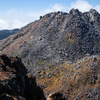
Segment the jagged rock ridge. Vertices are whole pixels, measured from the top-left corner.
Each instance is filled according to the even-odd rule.
[[[50,13],[43,16],[41,19],[29,24],[18,31],[20,32],[4,40],[0,41],[0,53],[3,54],[11,55],[16,56],[16,55],[21,57],[26,67],[35,73],[37,69],[38,70],[40,69],[44,70],[46,69],[49,63],[55,65],[53,66],[57,66],[59,63],[63,63],[65,61],[71,61],[73,62],[86,56],[86,55],[90,55],[99,54],[100,50],[100,25],[100,15],[96,10],[92,9],[88,12],[82,13],[78,10],[76,9],[72,9],[69,13],[57,12]]]
[[[75,61],[83,57],[87,54],[91,54],[90,55],[99,53],[100,52],[99,43],[100,35],[99,37],[100,27],[100,16],[98,12],[96,10],[92,9],[88,12],[82,13],[78,10],[73,9],[68,13],[58,12],[50,13],[44,16],[39,20],[29,24],[21,29],[18,34],[7,39],[5,41],[1,41],[0,46],[0,50],[2,53],[6,53],[14,55],[16,54],[24,59],[31,59],[38,58],[35,60],[44,59],[52,59],[50,58],[61,60],[68,60]]]

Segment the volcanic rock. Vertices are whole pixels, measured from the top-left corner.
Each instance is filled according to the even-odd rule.
[[[12,57],[8,57],[5,55],[1,55],[0,58],[0,100],[45,100],[44,94],[41,88],[38,86],[37,85],[35,81],[36,81],[36,78],[28,74],[27,70],[26,69],[22,63],[20,58],[16,57],[17,58]]]
[[[84,12],[84,13],[81,12],[77,9],[71,9],[69,13],[59,12],[53,12],[45,15],[41,17],[40,15],[40,20],[35,21],[20,29],[18,33],[4,40],[0,41],[0,50],[1,54],[5,54],[10,55],[17,56],[21,57],[24,63],[27,63],[28,66],[37,67],[37,63],[41,62],[45,60],[45,62],[44,66],[46,67],[47,63],[50,62],[54,64],[56,64],[65,60],[73,62],[77,61],[77,60],[82,58],[88,54],[90,55],[99,54],[100,50],[100,45],[99,41],[100,37],[99,32],[100,34],[100,15],[96,10],[92,9],[88,12]],[[57,58],[56,62],[53,62],[55,58],[56,60]],[[32,65],[34,62],[34,66]]]
[[[43,90],[45,95],[49,95],[51,93],[55,91],[61,91],[67,99],[72,100],[82,100],[80,99],[87,100],[99,100],[100,98],[99,96],[100,92],[99,93],[100,88],[99,84],[100,68],[100,15],[96,10],[92,9],[90,11],[82,13],[77,9],[73,9],[68,13],[60,12],[55,12],[49,13],[43,16],[40,16],[40,19],[33,22],[20,29],[18,33],[12,36],[0,41],[0,53],[2,54],[6,54],[9,56],[17,56],[22,58],[22,61],[30,74],[35,75],[37,79],[37,83],[38,85],[39,83]],[[14,62],[15,69],[17,69],[16,65]],[[6,70],[6,67],[3,67],[3,70]],[[28,96],[26,97],[30,97],[32,96]]]

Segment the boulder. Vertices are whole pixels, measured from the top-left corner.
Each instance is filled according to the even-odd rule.
[[[63,94],[59,92],[53,92],[49,94],[46,100],[66,100],[63,98]]]

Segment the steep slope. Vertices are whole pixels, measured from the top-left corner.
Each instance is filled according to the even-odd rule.
[[[17,33],[19,29],[15,29],[11,30],[0,30],[0,40],[1,40],[8,37],[9,36]]]
[[[99,46],[100,44],[99,43],[100,35],[99,37],[100,27],[100,16],[98,12],[92,9],[88,12],[82,13],[77,10],[72,9],[69,13],[57,12],[51,13],[44,16],[41,19],[29,24],[21,29],[18,34],[15,35],[10,38],[5,39],[4,41],[0,41],[0,51],[2,51],[2,53],[8,53],[14,55],[16,54],[20,56],[24,59],[28,58],[29,62],[31,58],[36,60],[35,62],[41,59],[57,59],[58,61],[61,60],[66,60],[77,61],[77,59],[79,59],[83,57],[87,54],[91,54],[90,55],[99,53],[100,49]]]
[[[37,85],[35,81],[36,81],[35,78],[36,77],[31,76],[28,74],[26,69],[22,63],[20,58],[16,57],[17,58],[12,57],[8,57],[5,55],[1,55],[0,58],[0,100],[45,100],[45,99],[42,89],[38,86]]]
[[[100,99],[99,94],[100,69],[100,56],[99,58],[100,50],[100,15],[96,10],[92,9],[88,12],[82,13],[78,10],[76,9],[72,9],[69,13],[57,12],[47,14],[42,17],[38,20],[34,22],[29,24],[21,29],[18,33],[12,36],[0,41],[0,50],[1,54],[4,54],[16,56],[16,55],[22,58],[23,62],[28,70],[32,74],[37,77],[37,82],[41,87],[44,91],[45,95],[47,95],[52,92],[55,91],[62,91],[65,97],[69,100],[77,99],[79,100],[83,99],[84,100],[88,100],[94,98],[94,100]]]
[[[51,92],[58,91],[62,92],[64,96],[65,96],[67,100],[99,100],[100,98],[100,56],[94,55],[96,56],[88,56],[82,59],[77,61],[77,62],[72,64],[68,64],[68,62],[66,62],[62,64],[60,64],[56,67],[51,68],[47,69],[46,74],[49,76],[44,76],[44,73],[42,71],[40,72],[39,73],[40,76],[37,79],[38,84],[43,88],[45,94],[49,94]],[[40,77],[43,76],[45,77]]]
[[[56,72],[51,75],[52,76],[41,78],[43,77],[38,78],[38,84],[40,84],[43,89],[44,87],[44,91],[45,95],[47,95],[52,92],[56,95],[53,96],[57,96],[58,94],[58,97],[62,95],[57,91],[59,91],[67,98],[65,99],[64,98],[58,99],[51,99],[47,98],[47,100],[92,100],[99,100],[100,98],[100,56],[89,56],[91,57],[86,57],[78,61],[77,63],[69,64],[66,62],[62,64],[59,65],[56,70],[57,70]],[[26,69],[22,63],[20,58],[16,57],[9,57],[9,58],[5,55],[1,55],[0,58],[0,100],[45,100],[45,98],[42,89],[37,85],[35,81],[35,77],[29,74]],[[51,98],[56,98],[52,96]],[[57,95],[56,94],[57,92]],[[49,96],[50,98],[50,95]]]

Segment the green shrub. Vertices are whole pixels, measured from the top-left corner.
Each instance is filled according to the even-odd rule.
[[[73,84],[69,84],[70,87],[73,87]]]

